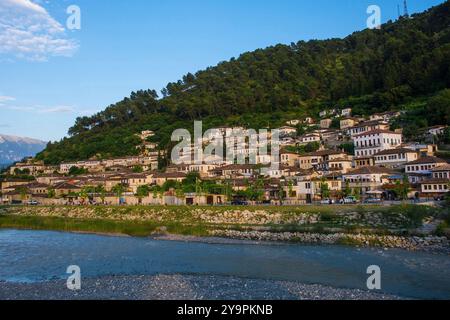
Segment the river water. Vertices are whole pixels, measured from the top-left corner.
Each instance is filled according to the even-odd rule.
[[[341,246],[331,246],[276,244],[271,245],[235,244],[211,244],[190,242],[164,241],[142,238],[116,237],[56,232],[36,231],[0,230],[0,281],[19,282],[38,282],[66,278],[66,270],[69,265],[78,265],[81,269],[82,277],[93,277],[119,275],[190,274],[203,275],[223,275],[259,279],[299,281],[303,283],[328,285],[333,287],[366,289],[367,268],[373,264],[381,268],[382,292],[404,297],[434,299],[450,299],[450,256],[400,250],[361,249]]]

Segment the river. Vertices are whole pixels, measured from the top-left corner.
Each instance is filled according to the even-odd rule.
[[[68,265],[79,265],[83,277],[93,278],[105,276],[173,274],[236,276],[245,278],[296,281],[307,284],[320,284],[340,288],[351,288],[366,289],[367,269],[371,264],[381,267],[382,292],[403,297],[433,299],[450,299],[450,256],[400,250],[383,250],[371,248],[358,248],[339,246],[329,246],[282,244],[212,244],[195,242],[165,241],[143,238],[119,237],[44,231],[21,231],[20,230],[0,230],[0,281],[15,282],[41,282],[65,278]]]

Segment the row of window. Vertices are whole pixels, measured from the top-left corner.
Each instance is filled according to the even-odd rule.
[[[445,179],[450,179],[450,172],[438,172],[433,174],[433,178],[443,179],[447,178]]]
[[[381,145],[381,138],[377,138],[379,139],[361,140],[363,141],[357,140],[355,142],[356,147],[368,147],[377,146]],[[386,144],[397,145],[401,144],[401,139],[397,139],[391,138],[392,139],[387,138],[383,138],[383,143]]]
[[[377,179],[373,178],[372,179],[364,178],[356,179],[358,178],[346,178],[345,181],[347,182],[354,183],[371,182],[377,182]],[[380,181],[381,183],[381,180]]]
[[[408,166],[406,167],[406,171],[408,172],[421,171],[430,170],[436,167],[436,164],[427,164],[429,165],[424,165]]]
[[[427,191],[436,191],[441,190],[439,191],[444,191],[448,190],[448,185],[444,184],[438,184],[440,185],[435,184],[433,185],[423,185],[424,190]]]
[[[374,158],[378,161],[384,161],[391,160],[389,161],[398,160],[406,160],[406,154],[402,153],[401,154],[397,154],[386,156],[378,156]]]
[[[356,151],[356,156],[371,156],[380,152],[382,150],[380,149],[375,149],[377,150],[369,149],[371,150],[366,150]]]

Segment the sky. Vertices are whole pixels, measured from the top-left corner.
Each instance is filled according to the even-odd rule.
[[[77,117],[93,114],[141,89],[154,89],[159,92],[169,82],[175,82],[188,72],[192,73],[239,55],[245,52],[281,43],[287,44],[301,40],[322,39],[347,36],[353,32],[367,28],[368,6],[377,4],[381,10],[381,22],[397,18],[398,4],[403,8],[403,0],[156,0],[0,0],[0,133],[37,138],[47,141],[57,141],[65,136]],[[420,12],[444,0],[408,0],[409,13]],[[78,19],[77,11],[67,11],[71,5],[77,6],[80,14]]]

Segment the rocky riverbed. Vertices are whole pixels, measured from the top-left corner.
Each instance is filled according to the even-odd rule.
[[[311,244],[343,244],[367,247],[373,246],[385,248],[393,248],[404,249],[413,251],[418,250],[446,254],[450,254],[450,241],[445,237],[430,236],[424,237],[405,237],[388,235],[358,234],[335,233],[331,234],[305,233],[289,233],[291,232],[278,233],[262,231],[246,231],[224,230],[215,230],[210,233],[215,237],[221,237],[244,240],[265,241],[276,241],[293,242]]]
[[[38,283],[18,283],[0,282],[0,300],[92,300],[96,299],[107,300],[397,300],[402,298],[381,293],[365,291],[357,289],[348,289],[336,288],[320,285],[303,284],[297,282],[248,279],[233,277],[209,276],[177,275],[156,275],[154,276],[128,276],[106,277],[94,279],[82,279],[81,291],[71,291],[67,289],[65,281],[54,281]]]

